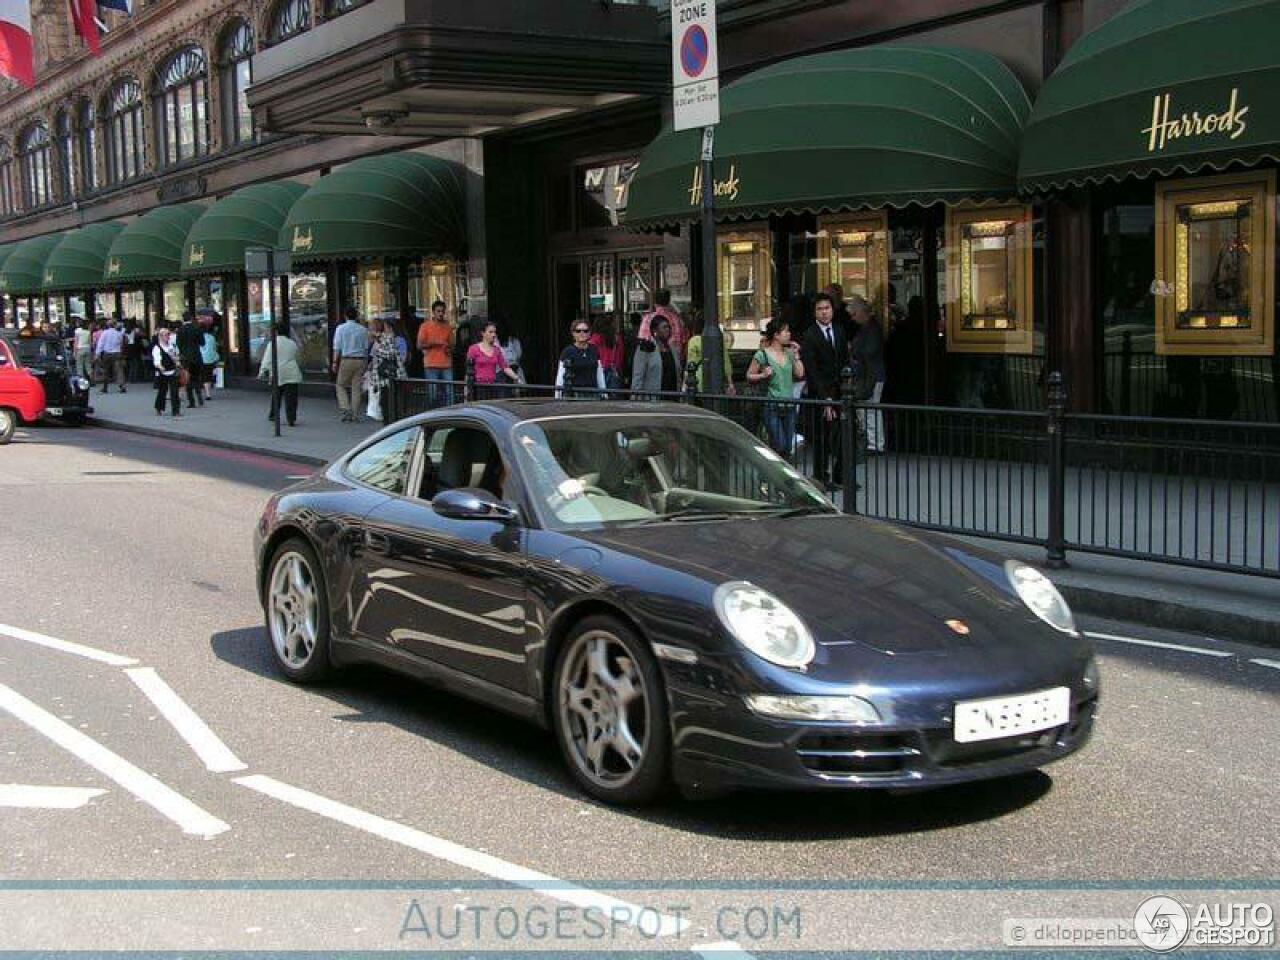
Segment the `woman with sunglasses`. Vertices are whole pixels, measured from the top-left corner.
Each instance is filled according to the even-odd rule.
[[[585,320],[577,319],[571,328],[574,343],[564,349],[559,359],[556,381],[557,396],[571,395],[578,389],[604,391],[606,387],[605,372],[596,348],[590,344],[591,328]]]

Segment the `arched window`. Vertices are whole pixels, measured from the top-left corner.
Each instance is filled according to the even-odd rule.
[[[307,31],[310,27],[310,0],[280,0],[269,21],[267,41],[270,46]]]
[[[205,55],[199,47],[191,46],[178,51],[157,69],[155,80],[156,129],[160,148],[158,152],[160,163],[166,167],[207,153],[209,141],[207,115],[208,89],[208,73]]]
[[[97,188],[97,138],[95,110],[92,101],[86,100],[81,102],[78,109],[78,124],[81,153],[80,158],[81,180],[84,190],[91,191]]]
[[[78,180],[74,160],[74,138],[70,113],[64,110],[58,113],[55,124],[57,158],[62,191],[62,200],[69,201],[77,195]]]
[[[12,152],[8,143],[0,143],[0,215],[13,215],[17,210],[14,200],[13,179],[13,161]]]
[[[31,209],[45,205],[51,201],[50,166],[50,145],[48,129],[43,123],[37,122],[31,126],[21,135],[19,143],[19,161],[23,187],[23,197],[25,208]]]
[[[369,0],[325,0],[324,10],[326,19],[336,17],[348,12],[369,2]]]
[[[106,131],[107,179],[111,185],[132,179],[143,172],[145,152],[142,91],[139,84],[132,80],[120,80],[110,89],[103,104],[103,111]]]
[[[247,100],[246,91],[252,80],[251,59],[254,51],[252,28],[243,20],[238,22],[225,33],[219,55],[223,117],[224,142],[228,145],[248,142],[254,139],[255,134],[252,117]]]

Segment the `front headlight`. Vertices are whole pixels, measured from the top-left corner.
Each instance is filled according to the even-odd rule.
[[[788,607],[767,591],[745,581],[737,581],[721,585],[714,594],[715,609],[726,629],[746,648],[766,661],[783,667],[800,668],[811,662],[815,653],[814,641],[803,621]]]
[[[75,377],[73,380],[73,385],[76,390],[86,391],[90,389],[90,381],[82,377]]]
[[[1005,570],[1011,585],[1016,593],[1037,616],[1059,631],[1073,635],[1077,633],[1076,627],[1070,608],[1053,583],[1036,568],[1011,560],[1005,563]]]

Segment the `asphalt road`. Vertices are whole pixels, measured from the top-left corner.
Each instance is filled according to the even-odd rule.
[[[1280,844],[1276,844],[1275,777],[1280,759],[1280,652],[1236,646],[1229,638],[1177,637],[1132,624],[1085,623],[1089,629],[1193,650],[1099,640],[1104,706],[1094,741],[1084,752],[1033,776],[914,795],[743,795],[698,802],[675,799],[641,813],[607,809],[576,792],[547,734],[479,706],[374,670],[353,671],[319,692],[292,687],[273,673],[254,591],[251,527],[268,495],[308,468],[281,461],[111,431],[28,430],[0,454],[0,699],[0,783],[103,790],[73,809],[0,808],[4,879],[13,882],[353,881],[466,885],[530,869],[594,889],[623,884],[991,882],[1011,883],[1268,881],[1280,875]],[[172,690],[227,750],[211,771],[142,687],[155,679]],[[68,745],[78,733],[154,780],[132,790]],[[355,813],[316,812],[280,797],[278,784],[354,808]],[[24,630],[136,661],[112,664],[31,641]],[[175,793],[180,811],[160,812],[151,791],[156,781]],[[56,721],[40,730],[25,704]]]

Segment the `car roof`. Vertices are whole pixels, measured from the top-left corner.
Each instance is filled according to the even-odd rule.
[[[454,414],[469,411],[502,419],[512,424],[552,417],[575,416],[632,415],[643,414],[654,418],[673,415],[689,415],[716,416],[712,412],[690,405],[672,402],[636,401],[619,401],[569,400],[547,397],[486,401],[446,409]]]

